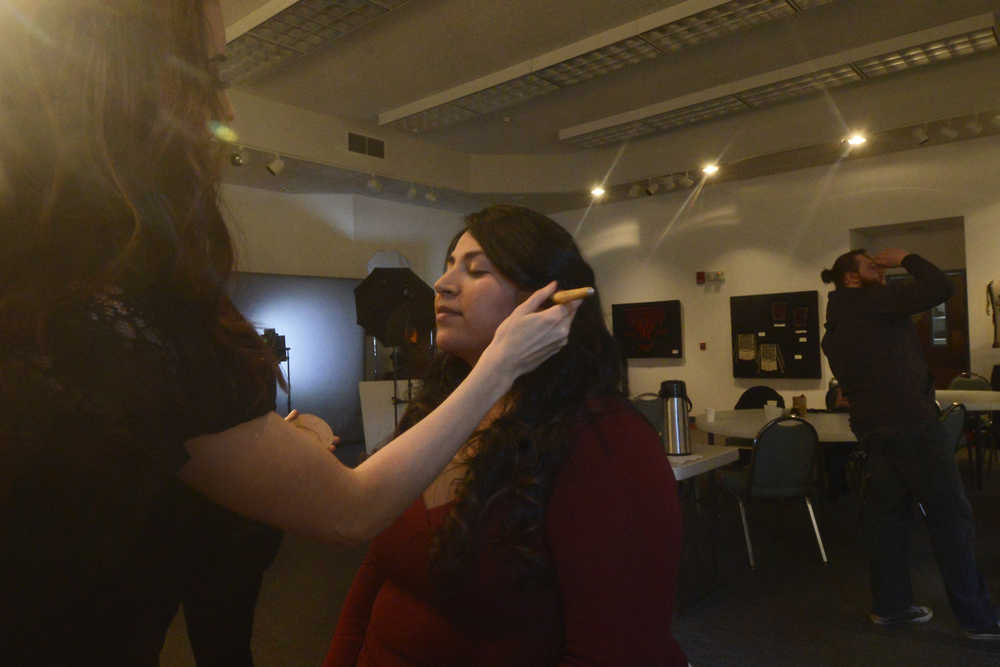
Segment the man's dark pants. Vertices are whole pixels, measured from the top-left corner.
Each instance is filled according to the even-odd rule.
[[[984,629],[996,626],[996,612],[975,562],[974,549],[974,519],[955,460],[954,443],[949,443],[942,425],[935,421],[908,431],[876,431],[863,438],[863,445],[868,451],[866,470],[868,478],[864,507],[865,531],[869,550],[874,613],[887,617],[906,609],[913,603],[909,561],[909,536],[913,515],[914,501],[921,501],[926,511],[926,521],[937,562],[954,612],[964,629]]]

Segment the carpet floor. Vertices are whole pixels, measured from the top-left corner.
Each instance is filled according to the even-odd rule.
[[[936,616],[926,624],[900,628],[878,627],[867,619],[870,604],[867,561],[859,540],[857,500],[847,495],[817,507],[818,518],[830,563],[822,565],[805,506],[799,502],[764,502],[751,506],[750,520],[758,569],[749,570],[736,503],[723,496],[717,533],[718,577],[701,597],[680,610],[673,622],[673,632],[695,667],[814,666],[1000,667],[1000,644],[976,643],[964,638],[949,607],[923,524],[914,515],[911,565],[916,601],[931,606]],[[257,667],[318,666],[322,662],[342,602],[365,549],[330,547],[289,536],[266,578],[257,609],[253,646]],[[1000,599],[1000,470],[993,472],[982,491],[969,491],[977,522],[977,557],[995,601]],[[194,666],[180,613],[170,630],[160,663],[165,667]],[[358,453],[345,446],[340,456],[349,464]],[[960,467],[967,470],[968,462],[960,458]]]

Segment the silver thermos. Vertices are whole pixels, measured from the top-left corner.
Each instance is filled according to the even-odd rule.
[[[691,454],[691,439],[689,425],[689,412],[692,407],[692,403],[686,392],[685,382],[678,380],[669,380],[661,383],[659,394],[664,403],[664,422],[663,441],[668,455],[680,456]]]

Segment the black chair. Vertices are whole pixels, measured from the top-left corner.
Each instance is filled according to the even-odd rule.
[[[989,391],[993,389],[989,380],[982,376],[968,371],[963,371],[951,380],[947,389],[956,390]]]
[[[966,421],[966,409],[964,405],[960,403],[953,403],[940,413],[939,420],[945,428],[948,439],[948,441],[952,443],[956,453],[963,447],[968,448],[968,441],[965,437],[964,429]]]
[[[812,425],[802,419],[791,417],[780,417],[764,425],[753,442],[753,448],[750,466],[745,470],[721,470],[720,479],[724,487],[736,496],[742,521],[750,567],[755,570],[755,562],[746,511],[746,506],[752,498],[780,498],[799,497],[803,498],[810,517],[823,563],[828,561],[810,498],[817,493],[818,464],[820,447],[817,433]]]
[[[762,409],[768,401],[776,401],[779,407],[784,408],[786,403],[783,398],[777,391],[770,387],[761,385],[749,388],[743,392],[735,405],[733,409]],[[727,437],[724,444],[746,449],[752,447],[753,440],[748,438],[734,437]],[[746,465],[745,452],[741,452],[740,464]]]
[[[941,412],[939,419],[945,430],[947,439],[957,455],[965,447],[970,463],[970,480],[975,483],[973,443],[966,433],[967,413],[965,406],[959,403],[953,403]]]
[[[659,435],[662,442],[663,436],[665,419],[663,399],[656,393],[649,392],[638,395],[629,399],[633,405],[646,419]]]
[[[997,452],[996,421],[994,413],[976,413],[966,413],[965,430],[969,448],[970,462],[975,452],[975,475],[974,482],[978,488],[982,489],[983,467],[984,455],[987,463],[987,473],[991,472],[993,460]],[[949,383],[949,389],[972,391],[989,391],[993,389],[991,381],[980,375],[964,370]]]
[[[762,385],[749,388],[742,393],[735,406],[735,409],[762,409],[768,401],[774,400],[780,408],[785,408],[785,402],[783,398],[777,391],[770,387]]]
[[[838,401],[841,397],[841,389],[838,382],[834,379],[831,379],[825,397],[826,412],[847,412],[849,408],[837,405]]]

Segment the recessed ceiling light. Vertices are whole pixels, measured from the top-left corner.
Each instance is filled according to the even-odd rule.
[[[593,198],[600,198],[604,196],[606,192],[604,188],[600,185],[595,185],[590,192]]]
[[[917,127],[912,131],[912,135],[914,139],[918,144],[923,145],[929,141],[929,137],[925,128],[921,127]]]
[[[680,186],[688,188],[694,186],[694,181],[688,173],[684,173],[678,177],[677,182]]]
[[[660,189],[660,185],[656,180],[650,179],[647,185],[645,190],[648,195],[651,196],[657,193]]]
[[[713,163],[714,164],[710,164],[703,166],[702,170],[705,175],[710,176],[720,171],[718,165]]]
[[[846,143],[851,146],[859,146],[867,142],[867,138],[864,134],[858,133],[854,133],[846,138]]]

